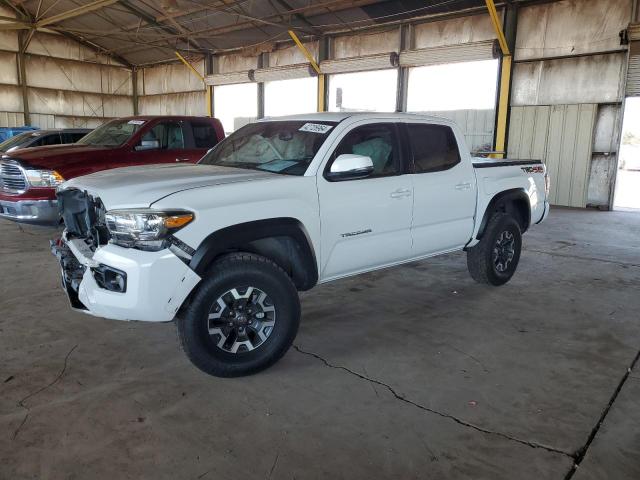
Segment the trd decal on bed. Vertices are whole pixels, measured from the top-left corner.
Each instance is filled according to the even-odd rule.
[[[544,173],[544,167],[540,165],[539,166],[525,167],[521,167],[522,170],[526,173]]]

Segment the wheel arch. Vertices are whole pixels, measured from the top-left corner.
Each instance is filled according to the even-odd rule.
[[[274,218],[252,221],[229,226],[209,234],[198,247],[189,264],[190,268],[201,276],[205,274],[215,260],[226,254],[241,251],[257,254],[269,258],[289,274],[298,290],[309,290],[318,282],[318,268],[315,253],[308,234],[304,226],[299,220],[289,217]]]
[[[482,219],[476,238],[480,239],[484,233],[489,220],[494,212],[503,212],[512,215],[518,222],[523,233],[529,228],[531,221],[531,209],[530,200],[524,189],[518,188],[504,191],[495,195],[488,204]]]

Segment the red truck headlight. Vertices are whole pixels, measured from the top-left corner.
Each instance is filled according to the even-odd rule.
[[[25,169],[25,176],[30,186],[35,187],[56,187],[63,183],[65,180],[56,170],[52,170]]]

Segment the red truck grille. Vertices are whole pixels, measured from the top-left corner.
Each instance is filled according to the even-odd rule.
[[[26,180],[22,168],[17,163],[10,161],[2,161],[0,164],[0,191],[6,193],[19,194],[27,190]]]

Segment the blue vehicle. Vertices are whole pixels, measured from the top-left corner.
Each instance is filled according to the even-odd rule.
[[[8,139],[14,136],[22,133],[31,131],[38,130],[38,127],[26,126],[21,127],[0,127],[0,142],[3,142]]]

